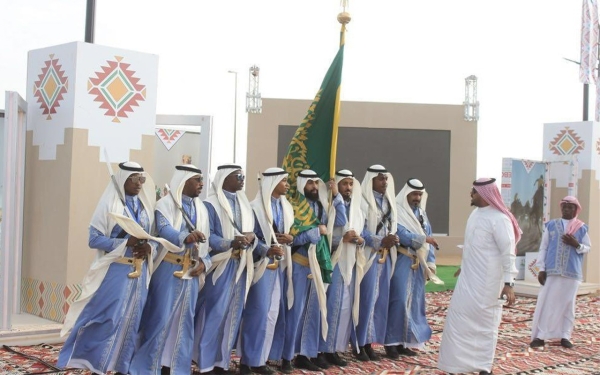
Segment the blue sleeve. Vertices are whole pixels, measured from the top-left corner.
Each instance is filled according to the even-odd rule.
[[[335,208],[336,212],[336,216],[334,226],[345,226],[347,223],[346,210],[342,196],[338,193],[334,198],[333,200],[333,204]]]
[[[187,232],[182,232],[175,230],[164,216],[159,211],[155,211],[155,216],[156,228],[159,236],[167,240],[173,244],[179,247],[183,245],[185,239],[189,233]]]
[[[416,234],[411,232],[401,224],[397,224],[397,234],[400,240],[400,244],[407,248],[418,249],[425,243],[426,235]]]
[[[128,234],[123,238],[115,238],[121,232],[121,228],[117,225],[116,225],[111,233],[111,237],[107,237],[101,232],[92,226],[90,226],[89,231],[89,239],[88,243],[90,248],[110,252],[116,248],[121,244],[126,241],[129,236]]]
[[[375,235],[372,234],[367,228],[366,222],[365,225],[361,234],[361,235],[365,240],[365,245],[370,247],[376,250],[379,250],[381,246],[381,241],[383,238],[383,236]]]
[[[222,229],[221,225],[220,220],[214,208],[211,203],[205,201],[203,202],[207,208],[210,225],[210,229],[209,244],[212,252],[219,253],[227,251],[231,248],[231,243],[234,239],[226,239],[222,237]]]
[[[253,252],[254,260],[255,262],[265,257],[270,246],[266,242],[265,238],[256,215],[255,216],[255,223],[254,232],[258,241],[258,243]]]
[[[294,237],[293,246],[301,246],[309,243],[316,244],[319,242],[321,236],[318,227],[316,227],[303,232],[298,234]]]
[[[429,250],[428,255],[426,261],[429,263],[435,263],[436,259],[435,252],[435,248],[434,246],[430,244],[429,246]],[[427,235],[431,237],[432,235],[432,230],[431,225],[427,216],[426,213],[423,213],[425,220],[425,231]]]

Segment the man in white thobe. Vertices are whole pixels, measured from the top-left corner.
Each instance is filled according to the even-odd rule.
[[[460,276],[453,294],[444,327],[438,362],[439,369],[452,373],[463,373],[479,371],[479,374],[492,374],[492,368],[503,304],[512,305],[516,299],[512,288],[514,278],[517,273],[515,266],[515,247],[522,234],[515,218],[504,205],[494,179],[483,178],[474,182],[471,194],[471,204],[477,207],[470,216],[466,226]]]
[[[575,302],[578,288],[583,278],[583,257],[590,249],[590,239],[588,235],[588,227],[577,217],[581,210],[581,205],[575,197],[567,196],[561,200],[560,205],[562,218],[553,220],[547,223],[543,234],[537,261],[539,269],[538,280],[542,286],[539,293],[532,325],[532,341],[529,345],[533,348],[545,346],[545,339],[560,339],[561,347],[572,348],[571,338],[575,317]]]

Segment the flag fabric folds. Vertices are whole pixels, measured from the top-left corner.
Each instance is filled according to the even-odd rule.
[[[345,25],[342,25],[340,48],[325,76],[320,88],[308,110],[304,119],[296,131],[290,143],[287,154],[284,158],[282,168],[289,173],[288,181],[290,185],[288,198],[294,207],[295,215],[295,222],[292,228],[292,235],[317,226],[321,223],[304,196],[297,191],[297,174],[304,169],[310,169],[316,172],[323,181],[328,181],[335,171],[335,157],[337,142],[337,129],[339,122],[340,96],[340,89],[343,61]],[[317,257],[324,283],[331,283],[332,266],[330,256],[330,247],[326,236],[322,236],[317,246]]]

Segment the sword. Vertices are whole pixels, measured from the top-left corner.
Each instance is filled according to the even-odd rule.
[[[125,209],[126,214],[131,218],[135,220],[128,207],[126,204],[125,198],[119,187],[111,165],[109,159],[107,150],[104,147],[104,151],[107,167],[114,187],[117,192],[118,196],[122,203]],[[128,278],[138,278],[141,276],[143,259],[138,258],[134,258],[134,271],[128,274]],[[146,240],[139,240],[134,247],[143,245],[148,241]]]
[[[182,266],[182,270],[174,272],[174,276],[180,278],[187,273],[190,265],[192,266],[192,271],[200,266],[199,250],[196,242],[193,247],[184,255],[184,261]],[[178,209],[181,213],[185,222],[189,232],[191,233],[196,229],[195,227],[181,205],[176,199],[173,194],[168,184],[165,184],[165,188],[169,194]],[[199,241],[204,243],[206,241]]]

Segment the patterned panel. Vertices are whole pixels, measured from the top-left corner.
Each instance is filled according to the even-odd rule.
[[[135,71],[129,70],[130,64],[122,63],[123,57],[115,56],[116,61],[107,61],[108,66],[101,66],[102,72],[96,72],[96,77],[90,77],[87,85],[88,93],[96,97],[94,100],[101,103],[100,108],[106,109],[105,115],[113,117],[112,121],[117,123],[121,122],[119,118],[127,118],[127,112],[134,112],[133,106],[138,106],[138,102],[146,100],[146,86],[138,83],[140,79],[134,77]]]
[[[157,129],[155,132],[156,135],[161,141],[167,150],[170,150],[175,144],[185,133],[185,131],[176,130],[168,129]]]
[[[42,72],[38,75],[38,79],[34,84],[33,89],[33,93],[39,103],[44,115],[47,115],[46,119],[48,120],[52,119],[51,115],[56,113],[56,108],[60,106],[60,102],[68,89],[68,77],[65,76],[65,72],[61,69],[63,65],[59,65],[59,60],[54,58],[54,54],[50,54],[50,59],[44,62],[45,66],[42,68]]]
[[[585,143],[583,139],[572,129],[566,127],[559,132],[549,144],[549,148],[554,154],[559,155],[570,155],[579,154],[585,148]]]
[[[81,293],[81,287],[79,284],[67,285],[51,282],[46,282],[25,277],[22,278],[21,295],[21,303],[23,311],[46,319],[62,323],[66,315],[69,306]]]

